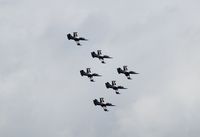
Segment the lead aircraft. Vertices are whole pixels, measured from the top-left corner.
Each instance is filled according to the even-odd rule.
[[[78,46],[82,46],[81,45],[79,41],[83,40],[81,41],[87,41],[89,40],[83,37],[78,37],[78,32],[73,32],[73,35],[69,34],[71,33],[67,34],[68,41],[69,40],[74,40]]]

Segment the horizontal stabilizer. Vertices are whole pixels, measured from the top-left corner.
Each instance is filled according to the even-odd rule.
[[[122,86],[118,86],[118,89],[128,89]]]

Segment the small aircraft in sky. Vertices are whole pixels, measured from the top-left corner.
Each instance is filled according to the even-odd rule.
[[[90,80],[91,82],[95,82],[94,81],[93,77],[95,76],[98,77],[102,76],[96,73],[91,73],[91,72],[90,68],[86,68],[86,73],[84,70],[80,70],[81,77],[82,76],[87,76]]]
[[[127,79],[131,79],[130,74],[140,74],[133,71],[128,71],[128,70],[127,66],[123,66],[123,69],[119,68],[121,67],[117,68],[117,70],[118,74],[122,74],[121,73],[125,75],[127,78]]]
[[[121,94],[117,91],[120,89],[128,89],[122,86],[116,86],[116,81],[112,81],[112,84],[111,84],[108,82],[105,83],[106,88],[113,88],[111,89],[115,90],[116,94]]]
[[[91,52],[91,54],[93,58],[97,58],[103,63],[105,63],[104,59],[109,59],[113,58],[107,55],[102,55],[102,54],[101,50],[97,50],[97,53],[93,52],[95,51]]]
[[[81,45],[79,41],[83,40],[81,41],[87,41],[89,40],[83,37],[78,37],[78,32],[73,32],[73,35],[69,34],[71,33],[67,34],[68,41],[69,40],[74,40],[78,46],[82,46]]]
[[[99,101],[96,99],[93,100],[94,105],[97,106],[97,105],[101,106],[104,110],[104,111],[108,111],[107,106],[116,106],[110,103],[106,103],[104,102],[104,98],[100,98],[100,101]]]

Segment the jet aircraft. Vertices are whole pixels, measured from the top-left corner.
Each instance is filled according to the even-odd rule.
[[[131,79],[130,74],[140,74],[133,71],[128,71],[128,70],[127,66],[123,66],[123,69],[119,68],[121,67],[117,68],[117,70],[118,74],[122,74],[121,73],[125,75],[127,78],[127,79]]]
[[[96,99],[93,100],[94,105],[97,106],[97,105],[101,106],[104,110],[104,111],[108,111],[107,106],[116,106],[110,103],[106,103],[104,102],[104,98],[100,98],[100,101],[99,101]]]
[[[71,33],[67,34],[68,41],[69,40],[74,40],[78,46],[82,46],[81,45],[79,41],[82,41],[80,40],[84,41],[88,41],[89,40],[83,37],[78,37],[78,33],[77,32],[73,32],[73,35],[69,34]]]
[[[106,88],[113,88],[111,89],[115,90],[116,94],[120,94],[118,91],[118,89],[128,89],[122,86],[116,86],[116,81],[112,81],[112,84],[111,84],[108,82],[105,83]]]
[[[96,73],[91,73],[91,72],[90,68],[86,68],[86,73],[84,70],[80,70],[81,77],[82,76],[87,76],[89,78],[91,82],[94,82],[93,77],[95,76],[99,77],[102,76]]]
[[[101,50],[97,50],[97,53],[93,52],[95,51],[91,52],[91,54],[93,58],[97,58],[103,63],[105,63],[104,59],[109,59],[113,58],[107,55],[102,55],[102,54]]]

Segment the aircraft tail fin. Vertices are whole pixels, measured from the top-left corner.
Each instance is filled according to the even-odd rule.
[[[119,74],[123,72],[124,71],[120,68],[117,68],[118,75]]]
[[[91,54],[93,58],[97,56],[98,55],[94,52],[91,52]]]
[[[112,85],[108,82],[105,83],[106,88],[110,88],[111,86]]]
[[[84,70],[83,70],[80,71],[81,76],[87,75],[86,74]]]
[[[95,106],[98,105],[99,105],[99,103],[97,99],[93,100],[93,102]]]
[[[67,35],[68,40],[74,39],[74,38],[70,33],[68,34]]]

